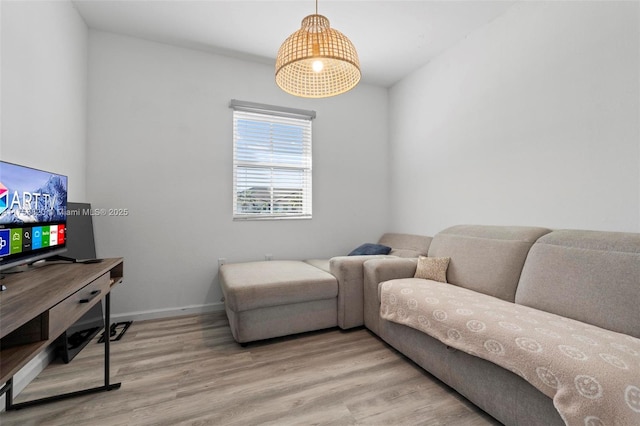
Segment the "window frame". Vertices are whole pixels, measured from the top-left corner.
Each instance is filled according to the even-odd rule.
[[[312,219],[312,121],[316,116],[315,111],[297,109],[242,101],[232,100],[229,106],[233,111],[233,154],[232,217],[234,221],[259,220]],[[255,179],[258,191],[266,195],[268,210],[261,212],[240,212],[238,206],[241,191],[249,191],[252,187],[241,190],[240,182]],[[279,195],[284,201],[280,206],[286,208],[296,207],[297,202],[290,199],[293,197],[298,198],[297,194],[298,186],[293,187],[294,192],[288,194],[286,189],[277,187],[277,181],[299,185],[301,210],[290,212],[276,211],[275,198]],[[295,132],[298,127],[301,133],[300,142],[300,154],[292,153],[280,138],[289,126]],[[256,125],[256,132],[251,135],[255,143],[255,151],[246,148],[249,142],[242,138],[248,138],[247,122],[252,122]],[[260,139],[261,131],[268,137]],[[270,131],[257,130],[265,128],[267,124]],[[300,178],[294,175],[301,173]]]

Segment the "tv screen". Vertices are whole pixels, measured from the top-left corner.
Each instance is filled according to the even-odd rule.
[[[67,176],[1,161],[0,162],[0,271],[17,265],[30,263],[65,251],[66,247],[67,191]]]

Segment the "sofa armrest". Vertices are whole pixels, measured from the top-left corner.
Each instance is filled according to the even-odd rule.
[[[363,309],[364,300],[363,295],[364,274],[363,269],[364,262],[374,259],[383,259],[392,257],[380,255],[367,255],[365,256],[343,256],[333,257],[329,262],[331,274],[336,277],[338,285],[338,325],[343,329],[353,328],[364,324]]]
[[[365,326],[375,333],[379,335],[379,311],[380,303],[379,284],[388,280],[414,277],[417,266],[417,259],[403,258],[387,258],[385,259],[372,259],[365,262],[362,269],[364,276],[363,280],[364,318],[364,322]]]
[[[385,258],[383,259],[372,259],[365,262],[363,269],[366,279],[368,278],[371,283],[375,284],[376,290],[379,283],[393,279],[410,278],[414,276],[417,266],[417,259],[413,258]]]

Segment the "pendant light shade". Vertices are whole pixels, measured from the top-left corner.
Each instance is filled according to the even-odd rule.
[[[330,28],[329,19],[317,13],[304,18],[300,29],[287,38],[280,48],[276,60],[276,82],[281,89],[292,95],[309,98],[322,98],[338,95],[348,91],[357,85],[361,77],[359,60],[355,47],[345,35],[334,29]]]

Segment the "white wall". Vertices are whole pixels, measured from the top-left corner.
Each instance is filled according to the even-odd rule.
[[[70,2],[47,1],[43,2],[14,2],[2,1],[0,5],[1,11],[1,122],[0,159],[70,176],[68,198],[74,201],[85,201],[85,170],[88,30],[84,22]]]
[[[521,225],[640,232],[640,131],[639,2],[519,2],[505,13],[390,89],[391,180],[391,230],[431,234],[459,223]]]
[[[180,308],[196,312],[202,309],[220,308],[221,293],[217,279],[217,258],[225,258],[230,262],[264,259],[264,254],[273,254],[274,259],[297,259],[345,254],[360,243],[376,241],[388,224],[387,90],[362,84],[348,94],[324,100],[304,100],[285,94],[275,84],[271,66],[100,32],[90,31],[89,86],[88,198],[96,208],[128,208],[128,217],[94,217],[98,256],[125,256],[125,284],[113,294],[113,310],[118,317],[143,318],[177,313]],[[232,111],[227,107],[231,98],[249,101],[315,110],[318,118],[313,121],[313,220],[232,222]]]
[[[1,45],[0,98],[0,159],[63,174],[69,175],[68,197],[74,201],[85,201],[85,170],[88,30],[84,22],[70,2],[16,2],[0,1],[0,31]],[[14,376],[14,395],[18,394],[54,358],[53,347],[37,356]],[[4,394],[0,399],[0,406],[4,411]]]

